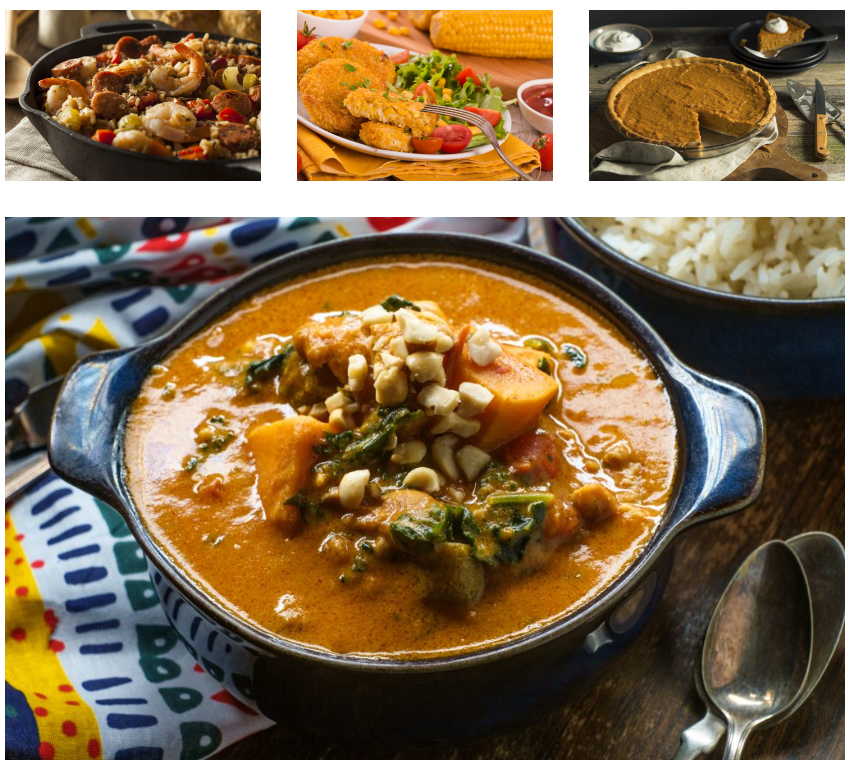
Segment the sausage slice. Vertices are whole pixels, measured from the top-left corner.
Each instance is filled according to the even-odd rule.
[[[252,114],[252,103],[250,98],[246,93],[234,90],[224,90],[215,96],[211,104],[218,114],[226,108],[231,108],[244,116],[248,116]]]
[[[217,125],[219,139],[223,146],[232,151],[242,151],[251,149],[257,147],[258,137],[255,130],[245,125],[220,122]]]
[[[124,78],[115,72],[107,71],[99,71],[92,80],[93,86],[95,92],[103,92],[107,91],[115,93],[121,93],[124,87]]]
[[[124,56],[135,59],[141,57],[143,53],[142,47],[137,39],[130,36],[124,36],[117,41],[114,50]]]
[[[58,64],[51,69],[52,76],[56,78],[73,78],[82,71],[83,65],[81,57],[67,60]]]
[[[91,102],[91,106],[96,113],[103,118],[108,119],[117,119],[122,117],[129,112],[129,105],[125,98],[115,92],[105,91],[96,92]]]
[[[250,65],[259,66],[261,65],[261,59],[257,57],[249,55],[238,55],[237,62],[238,66],[246,66]]]

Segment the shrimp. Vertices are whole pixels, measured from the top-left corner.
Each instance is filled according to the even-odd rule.
[[[70,79],[53,77],[44,79],[39,81],[40,86],[46,88],[50,88],[47,96],[46,107],[51,114],[55,114],[62,106],[69,97],[80,98],[88,106],[90,102],[89,94],[85,87],[78,81]]]
[[[150,137],[141,130],[124,130],[117,133],[112,143],[113,147],[129,150],[134,152],[150,154],[160,156],[172,157],[174,153],[166,146],[157,140]]]
[[[150,63],[146,60],[141,58],[139,59],[128,59],[106,69],[119,75],[125,77],[133,75],[143,74],[148,72],[150,68]]]
[[[149,53],[150,53],[159,58],[172,61],[177,61],[182,60],[183,56],[177,51],[172,48],[166,48],[159,45],[152,45],[149,49]]]
[[[207,124],[198,126],[195,114],[187,107],[176,101],[170,101],[157,104],[147,109],[141,117],[144,128],[158,137],[173,142],[193,142],[209,136],[211,127]]]
[[[177,96],[189,93],[196,89],[201,84],[206,72],[206,64],[204,58],[183,43],[175,43],[175,50],[190,62],[188,75],[180,78],[173,76],[168,66],[161,66],[154,69],[151,74],[151,81],[156,89],[165,91],[171,96]]]

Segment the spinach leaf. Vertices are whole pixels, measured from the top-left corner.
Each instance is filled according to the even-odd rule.
[[[252,362],[247,366],[245,384],[247,386],[252,386],[257,382],[269,379],[278,373],[286,361],[294,351],[294,347],[292,343],[288,343],[283,351],[266,359]]]
[[[301,490],[296,494],[284,500],[284,504],[298,507],[305,523],[312,523],[317,522],[325,518],[325,512],[322,508],[318,499],[311,495],[306,490]]]
[[[529,348],[550,354],[554,353],[555,347],[547,339],[535,336],[532,336],[525,339],[523,343],[525,347]]]
[[[456,507],[455,512],[460,539],[472,545],[472,556],[486,566],[492,567],[498,564],[514,564],[520,562],[530,541],[539,539],[547,507],[542,499],[537,501],[489,504],[484,518],[476,519],[467,507]]]
[[[587,357],[583,350],[574,345],[566,343],[562,347],[562,351],[573,363],[577,369],[584,369],[587,365]]]
[[[412,302],[398,295],[394,294],[385,299],[380,305],[388,312],[394,312],[402,308],[407,308],[418,312],[422,310]]]
[[[546,357],[541,357],[537,364],[538,369],[547,374],[550,375],[551,373],[550,363]]]
[[[424,416],[423,410],[412,410],[405,407],[382,408],[357,430],[339,434],[326,433],[323,441],[315,449],[320,456],[331,456],[330,460],[321,462],[313,468],[314,472],[336,475],[366,466],[381,456],[391,435],[404,426],[419,420]]]
[[[407,554],[421,555],[432,551],[437,544],[445,542],[449,539],[451,528],[449,511],[447,507],[440,505],[437,501],[423,513],[402,513],[389,524],[389,533],[391,541],[396,547]]]

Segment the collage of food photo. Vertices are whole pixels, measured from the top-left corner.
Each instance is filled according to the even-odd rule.
[[[300,10],[267,8],[273,63],[265,155],[261,157],[261,11],[6,11],[5,420],[5,756],[11,760],[836,760],[845,757],[845,219],[841,192],[784,193],[779,180],[843,181],[843,23],[834,12],[809,10],[589,11],[589,138],[633,154],[634,161],[581,165],[586,116],[563,121],[565,170],[552,169],[554,67],[574,82],[585,48],[568,48],[583,10]],[[775,109],[764,125],[741,96],[760,80],[738,70],[747,49],[778,49],[835,34],[818,63],[788,76],[814,94],[810,102],[768,68],[759,89]],[[825,161],[817,156],[815,76],[838,114],[827,126]],[[281,74],[279,29],[297,23],[297,79]],[[468,192],[398,193],[389,182],[469,182]],[[647,194],[610,181],[604,194],[590,180],[674,181],[699,180]],[[654,37],[630,60],[604,60],[600,52],[631,56],[639,26]],[[85,182],[73,193],[49,183]]]

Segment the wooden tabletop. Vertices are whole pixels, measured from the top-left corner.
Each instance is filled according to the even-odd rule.
[[[469,760],[558,758],[562,760],[667,760],[677,751],[681,731],[704,715],[693,685],[693,664],[713,609],[733,573],[750,552],[769,539],[786,539],[807,531],[827,531],[844,541],[844,400],[832,400],[772,403],[767,405],[768,455],[764,489],[757,501],[742,512],[696,528],[677,539],[672,577],[658,608],[639,638],[610,664],[584,696],[530,721],[527,727],[475,744],[446,751],[374,751],[333,744],[276,727],[248,738],[217,755],[224,760],[254,760],[259,757],[301,760]],[[752,734],[743,757],[764,760],[831,760],[844,757],[844,654],[842,642],[817,689],[803,707],[784,723]],[[722,745],[707,759],[721,760]]]
[[[824,34],[838,33],[840,39],[829,44],[829,53],[825,60],[811,69],[788,75],[773,76],[766,69],[756,69],[766,77],[776,92],[780,103],[786,111],[789,123],[787,151],[792,158],[817,167],[828,174],[829,181],[845,181],[845,134],[835,123],[828,126],[828,147],[831,157],[823,162],[814,157],[814,125],[805,119],[796,106],[787,90],[786,79],[791,78],[812,88],[814,78],[818,78],[825,88],[826,100],[832,103],[845,115],[845,31],[843,27],[822,27]],[[650,29],[654,37],[651,52],[667,47],[686,50],[700,56],[734,60],[728,41],[730,27],[708,28],[655,28]],[[637,62],[608,62],[590,48],[589,57],[589,116],[603,104],[611,84],[599,84],[600,80],[625,69]]]

